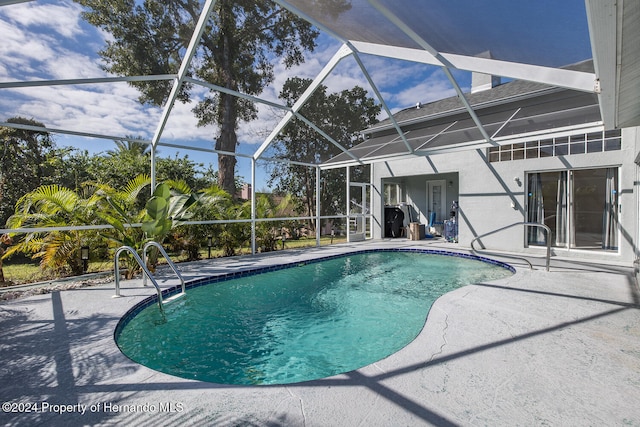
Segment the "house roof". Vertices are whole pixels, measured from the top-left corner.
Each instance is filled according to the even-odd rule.
[[[512,80],[489,89],[466,94],[469,104],[477,109],[496,104],[502,104],[516,101],[535,96],[539,96],[543,93],[557,92],[562,89],[546,84],[532,81]],[[443,116],[455,114],[466,110],[456,95],[445,99],[424,104],[420,104],[419,108],[413,107],[402,110],[394,114],[395,122],[402,124],[431,120],[438,116]],[[586,72],[594,72],[592,59],[563,67],[565,69]],[[388,118],[363,131],[364,134],[370,134],[385,128],[392,128],[392,121]]]
[[[486,90],[465,95],[485,131],[491,138],[486,139],[457,96],[402,110],[385,120],[363,131],[366,140],[350,150],[351,157],[345,152],[324,163],[330,165],[351,163],[354,155],[365,163],[392,156],[435,154],[456,149],[480,148],[509,143],[516,139],[530,138],[559,129],[583,129],[602,125],[597,95],[565,89],[536,82],[515,80]],[[585,71],[593,70],[593,62],[589,60],[564,68]],[[401,128],[399,133],[396,124]]]

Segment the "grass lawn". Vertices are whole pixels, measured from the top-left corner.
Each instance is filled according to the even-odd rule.
[[[57,278],[42,271],[38,264],[32,261],[23,258],[18,260],[9,260],[4,262],[3,270],[6,283],[5,285],[31,283],[56,279]],[[317,244],[315,238],[302,238],[297,240],[289,240],[285,241],[284,249],[289,249],[309,247],[313,247]],[[88,266],[88,273],[105,272],[113,270],[113,259],[109,260],[90,262]],[[186,257],[174,254],[169,254],[175,263],[184,262]],[[330,245],[332,240],[331,237],[323,237],[320,241],[321,246]],[[222,257],[222,251],[212,248],[211,255],[212,258]],[[205,248],[200,251],[200,258],[205,260],[208,256],[208,249]],[[339,243],[346,242],[346,237],[335,237],[332,243]],[[250,253],[250,247],[243,247],[240,254],[245,255]],[[282,244],[278,243],[278,250],[282,249]],[[160,264],[164,262],[161,257]]]

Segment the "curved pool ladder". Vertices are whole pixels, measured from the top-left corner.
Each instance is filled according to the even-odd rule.
[[[180,279],[181,281],[181,292],[164,300],[163,301],[162,292],[157,282],[149,270],[146,265],[146,259],[144,262],[131,246],[122,246],[116,250],[114,261],[115,293],[114,297],[120,297],[120,289],[119,258],[122,252],[129,251],[143,271],[143,283],[146,285],[147,276],[154,286],[156,290],[158,298],[158,304],[161,311],[164,315],[164,303],[171,301],[185,295],[185,289],[184,280],[177,270],[175,266],[166,255],[166,252],[160,247],[161,251],[168,261]],[[153,246],[148,244],[144,248],[143,253],[146,253],[147,246]]]
[[[178,268],[172,261],[162,246],[158,243],[154,241],[150,241],[144,245],[142,253],[142,260],[146,266],[147,260],[147,252],[150,247],[156,247],[160,252],[166,260],[168,264],[173,271],[179,279],[181,283],[181,292],[170,297],[165,301],[169,301],[180,297],[185,295],[185,281],[183,277],[180,273]],[[147,287],[147,277],[151,278],[152,277],[145,274],[143,277],[143,285]]]
[[[536,227],[543,228],[546,233],[546,271],[549,271],[550,267],[550,257],[551,253],[550,246],[551,229],[547,225],[535,222],[518,222],[511,224],[484,234],[473,239],[470,244],[471,249],[475,252],[481,252],[474,248],[473,243],[482,238],[496,233],[515,226],[519,225],[523,225],[526,227]],[[534,269],[532,265],[526,258],[522,257],[514,257],[523,260],[529,265],[530,269]]]

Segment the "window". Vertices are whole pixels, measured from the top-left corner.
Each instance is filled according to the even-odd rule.
[[[582,154],[586,152],[586,143],[585,145],[586,137],[585,133],[584,134],[571,136],[570,141],[570,154]]]
[[[618,168],[610,168],[531,173],[527,176],[527,221],[545,224],[551,229],[551,246],[593,250],[618,250]],[[542,228],[528,227],[527,240],[528,245],[546,245],[546,237]]]
[[[391,184],[384,184],[384,199],[386,205],[397,206],[401,201],[401,192],[400,185],[395,183]]]
[[[489,162],[498,162],[516,160],[568,155],[621,150],[621,134],[620,130],[604,131],[585,134],[577,134],[575,135],[531,141],[524,143],[508,144],[497,147],[491,147],[488,151],[488,156]]]

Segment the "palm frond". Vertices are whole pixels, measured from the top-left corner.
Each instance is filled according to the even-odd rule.
[[[183,180],[167,180],[163,182],[168,185],[175,192],[182,194],[190,194],[193,192],[192,191],[188,184]]]
[[[69,213],[74,211],[78,200],[78,195],[73,191],[65,187],[56,184],[39,187],[26,195],[32,200],[32,204],[35,205],[40,212],[51,214],[56,214],[60,212],[65,212]]]
[[[137,198],[139,194],[143,189],[151,184],[151,180],[150,175],[142,174],[137,176],[131,180],[126,184],[124,189],[120,193],[123,199],[127,201],[128,204],[133,204]]]

